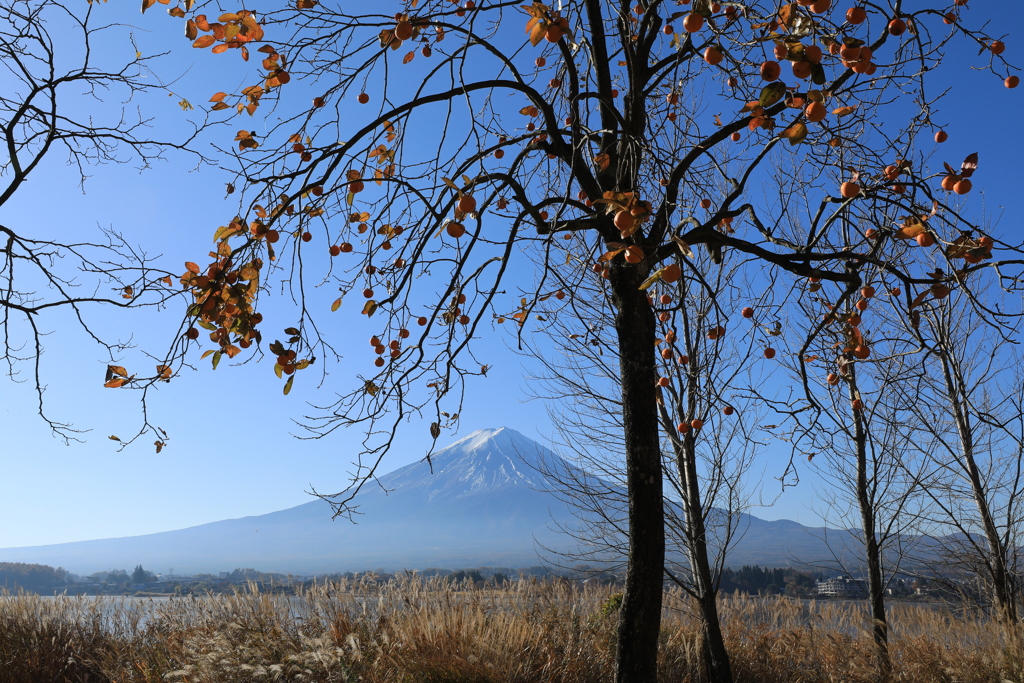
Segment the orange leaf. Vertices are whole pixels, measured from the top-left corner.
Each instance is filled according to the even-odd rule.
[[[209,35],[205,35],[200,37],[194,41],[193,46],[195,48],[205,48],[210,46],[214,44],[215,38]]]
[[[199,274],[201,272],[199,267],[196,263],[192,262],[186,262],[185,265],[187,270],[195,274]]]
[[[410,51],[403,59],[402,63],[404,64],[408,64],[409,63],[413,60],[415,56],[415,52],[414,51]]]
[[[226,44],[219,44],[212,48],[211,52],[214,54],[219,54],[227,51],[230,47]]]
[[[104,387],[109,388],[119,388],[125,384],[128,380],[125,378],[116,378],[104,383]]]
[[[212,102],[221,102],[226,96],[226,92],[218,92],[211,97],[209,101]]]

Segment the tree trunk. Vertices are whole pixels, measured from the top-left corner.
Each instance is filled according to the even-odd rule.
[[[888,630],[884,599],[884,585],[879,544],[876,535],[876,514],[868,476],[867,431],[865,427],[862,408],[853,410],[855,432],[854,436],[856,451],[856,492],[861,522],[868,572],[868,593],[872,622],[872,633],[878,659],[879,674],[882,681],[888,680],[891,672],[891,660],[888,645]],[[860,398],[856,388],[856,369],[851,367],[850,398],[852,402]]]
[[[644,291],[638,289],[646,276],[646,269],[638,266],[614,265],[610,273],[620,360],[629,526],[627,572],[618,630],[615,675],[615,683],[653,683],[657,682],[658,644],[662,605],[665,541],[661,458],[657,407],[655,345],[655,318]]]
[[[1007,565],[1008,552],[997,527],[991,510],[989,497],[974,455],[973,429],[968,412],[963,408],[967,404],[965,388],[959,374],[955,373],[948,348],[943,347],[940,355],[947,394],[956,424],[964,470],[970,483],[972,494],[985,536],[988,556],[985,560],[997,618],[1008,623],[1016,623],[1017,617],[1016,592],[1012,584],[1012,577]]]
[[[702,633],[701,650],[704,664],[710,683],[732,683],[731,667],[722,632],[717,607],[717,592],[711,570],[708,551],[706,526],[704,522],[703,505],[696,464],[695,439],[697,434],[690,432],[681,437],[677,454],[677,466],[682,481],[683,503],[686,519],[685,533],[688,553],[693,576],[693,588],[699,603]],[[695,392],[699,390],[698,384],[691,374],[687,390],[693,405]]]

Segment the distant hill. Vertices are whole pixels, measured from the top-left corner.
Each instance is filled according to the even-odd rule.
[[[30,547],[0,549],[0,561],[43,563],[86,574],[107,569],[142,566],[153,569],[173,566],[178,574],[224,571],[237,567],[253,567],[266,572],[318,573],[380,569],[495,566],[518,567],[538,564],[538,547],[571,548],[573,541],[557,530],[560,524],[573,524],[573,511],[550,492],[555,485],[540,473],[551,467],[571,469],[570,465],[539,444],[509,428],[479,430],[432,455],[433,473],[425,460],[403,467],[366,486],[356,499],[359,513],[356,525],[341,519],[332,521],[329,504],[319,500],[269,514],[220,521],[184,529],[139,536]],[[794,557],[815,562],[831,556],[820,537],[822,529],[809,529],[791,521],[767,521],[745,514],[742,524],[747,530],[727,560],[729,565],[787,566]]]

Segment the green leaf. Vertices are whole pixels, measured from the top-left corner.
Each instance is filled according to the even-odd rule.
[[[766,85],[762,90],[759,99],[760,106],[767,108],[781,100],[787,91],[786,84],[777,81]]]
[[[213,355],[212,362],[212,366],[215,371],[222,356],[222,352],[218,351]]]
[[[825,70],[820,64],[817,64],[812,67],[811,79],[814,84],[819,85],[824,85],[827,80]]]
[[[290,392],[293,384],[294,379],[294,375],[291,375],[285,384],[283,390],[283,394],[287,396]]]

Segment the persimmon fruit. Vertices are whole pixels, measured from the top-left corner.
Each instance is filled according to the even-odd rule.
[[[751,307],[746,307],[742,309],[741,314],[744,318],[750,319],[754,317],[754,309]]]
[[[781,68],[778,62],[771,60],[767,60],[761,64],[759,71],[762,79],[769,82],[777,80],[781,74]]]
[[[475,212],[477,207],[477,200],[471,195],[464,195],[458,200],[457,207],[462,213],[467,214]]]
[[[770,359],[774,358],[776,355],[776,351],[773,347],[768,347],[764,350],[763,354],[765,358]]]
[[[860,185],[851,181],[847,181],[841,184],[840,193],[843,198],[853,198],[858,196],[861,191]]]
[[[724,58],[723,53],[714,46],[709,46],[704,53],[704,58],[707,63],[712,66],[716,66],[722,62]]]
[[[686,32],[693,33],[697,32],[703,27],[704,19],[700,14],[694,13],[690,13],[684,18],[683,27]]]
[[[805,109],[804,113],[808,121],[815,122],[819,122],[823,120],[827,114],[827,109],[823,103],[817,102],[811,102]]]

